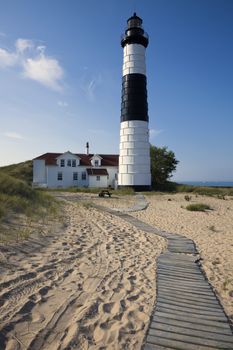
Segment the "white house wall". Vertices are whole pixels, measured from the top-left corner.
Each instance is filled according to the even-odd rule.
[[[104,167],[106,168],[109,175],[107,184],[106,188],[107,187],[111,186],[109,187],[115,188],[115,180],[117,179],[118,175],[118,169],[119,168],[111,166],[113,167]]]
[[[100,180],[98,182],[97,177],[98,176],[89,176],[89,186],[90,188],[107,187],[108,182],[107,177],[108,176],[100,176]]]
[[[33,183],[36,184],[46,184],[47,182],[46,173],[45,160],[34,160],[33,163]]]
[[[79,166],[77,167],[69,167],[47,166],[47,184],[49,188],[53,188],[64,187],[62,188],[71,187],[86,187],[89,185],[88,180],[88,176],[86,173],[86,180],[82,180],[82,172],[86,172],[86,167]],[[78,180],[76,181],[73,180],[73,175],[74,171],[78,173]],[[62,172],[62,180],[58,180],[57,178],[58,176],[58,172]]]

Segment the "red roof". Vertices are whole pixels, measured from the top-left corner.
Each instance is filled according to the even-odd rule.
[[[101,161],[101,166],[118,166],[119,159],[119,155],[101,154],[97,154],[102,158]],[[48,165],[57,165],[56,161],[58,157],[62,155],[64,153],[46,153],[42,155],[35,158],[33,159],[36,160],[45,160],[45,164]],[[93,154],[88,154],[90,155],[82,154],[73,154],[76,156],[80,158],[80,165],[83,166],[92,166],[91,162],[91,158],[95,155]]]
[[[103,176],[108,176],[108,173],[106,169],[96,168],[88,168],[87,170],[87,174],[90,176],[97,176],[97,175],[101,176],[105,175]]]

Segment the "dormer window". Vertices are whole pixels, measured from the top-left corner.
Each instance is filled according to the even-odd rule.
[[[94,155],[91,159],[91,165],[94,167],[100,167],[101,165],[101,163],[102,157],[98,155]]]
[[[71,167],[71,159],[68,159],[67,162],[67,166],[70,167]]]
[[[65,167],[65,160],[63,159],[60,160],[60,165],[61,167]]]
[[[72,159],[72,167],[76,167],[76,160],[74,159]]]

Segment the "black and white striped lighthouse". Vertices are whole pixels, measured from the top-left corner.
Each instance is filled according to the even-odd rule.
[[[148,36],[144,31],[142,24],[142,19],[135,14],[127,20],[127,27],[121,41],[121,45],[124,51],[123,66],[121,116],[120,141],[119,169],[118,184],[119,187],[131,187],[138,191],[143,190],[150,190],[151,186],[150,151],[148,121],[147,86],[145,56],[145,51],[148,44]]]

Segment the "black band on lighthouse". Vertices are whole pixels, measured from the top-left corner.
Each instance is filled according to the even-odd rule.
[[[148,121],[148,115],[147,92],[147,85],[146,76],[142,74],[129,74],[122,77],[122,92],[121,115],[121,122],[126,121],[135,120]]]

